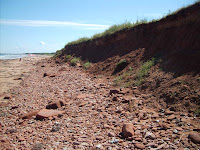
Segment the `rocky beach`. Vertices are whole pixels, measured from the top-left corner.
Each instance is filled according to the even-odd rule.
[[[0,129],[0,149],[31,149],[35,150],[44,149],[113,149],[185,149],[183,148],[195,149],[199,148],[200,137],[197,131],[200,129],[199,122],[199,116],[194,116],[193,113],[176,111],[172,108],[167,109],[155,108],[151,106],[157,103],[152,104],[152,99],[149,99],[150,95],[141,93],[136,87],[132,89],[124,88],[117,88],[112,86],[112,79],[102,76],[94,76],[87,73],[80,66],[73,67],[66,63],[59,64],[51,59],[47,58],[37,62],[35,61],[24,61],[25,72],[30,72],[22,78],[21,83],[12,88],[6,93],[4,93],[3,98],[4,102],[1,102]],[[22,76],[14,76],[13,78],[19,78]],[[33,66],[26,70],[27,66]]]

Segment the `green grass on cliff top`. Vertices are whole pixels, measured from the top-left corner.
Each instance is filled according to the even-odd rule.
[[[174,12],[170,12],[169,10],[168,14],[164,15],[162,18],[155,20],[148,21],[148,19],[144,19],[136,20],[138,21],[131,23],[133,22],[126,22],[121,24],[110,26],[108,29],[101,33],[96,34],[89,38],[90,37],[83,37],[71,42],[67,43],[65,46],[73,45],[78,44],[89,41],[91,41],[98,38],[113,34],[119,31],[124,29],[128,29],[138,25],[152,22],[158,21],[162,19],[167,17],[168,16],[173,15],[182,10],[183,9],[184,9],[197,3],[200,3],[200,0],[197,0],[194,4],[184,7],[180,8]]]
[[[77,40],[67,43],[66,46],[78,44],[84,42],[91,41],[97,38],[103,37],[109,35],[113,34],[118,31],[125,29],[127,29],[131,28],[140,24],[147,23],[148,23],[147,19],[140,19],[142,20],[137,20],[135,23],[127,22],[117,25],[114,25],[108,28],[108,29],[101,33],[96,34],[89,38],[88,37],[84,37],[80,38]]]

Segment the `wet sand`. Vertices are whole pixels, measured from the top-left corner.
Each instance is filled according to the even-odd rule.
[[[4,101],[4,97],[9,90],[18,85],[22,82],[25,77],[26,76],[31,73],[32,70],[36,67],[35,63],[39,60],[50,57],[51,56],[38,55],[37,56],[31,57],[26,57],[21,59],[21,61],[18,59],[0,59],[0,101],[2,102]]]

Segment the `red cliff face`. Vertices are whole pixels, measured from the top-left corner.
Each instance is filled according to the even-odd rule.
[[[113,58],[112,64],[114,61],[115,57],[121,57],[126,56],[127,58],[131,55],[139,56],[131,59],[132,63],[136,58],[144,61],[149,59],[153,57],[158,57],[163,59],[165,63],[168,63],[168,69],[170,65],[174,65],[175,61],[179,65],[184,65],[186,70],[192,71],[197,69],[197,66],[199,69],[200,59],[200,27],[200,2],[187,8],[183,9],[177,13],[169,16],[159,21],[146,24],[142,24],[130,29],[120,31],[112,35],[110,35],[100,38],[95,39],[91,41],[85,42],[78,44],[66,46],[64,51],[62,55],[69,54],[77,56],[75,57],[80,57],[84,60],[88,60],[91,62],[96,63],[104,61],[106,62],[107,59]]]

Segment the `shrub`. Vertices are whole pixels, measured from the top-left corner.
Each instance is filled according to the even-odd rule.
[[[72,57],[71,55],[67,55],[65,58],[66,62],[67,61]]]
[[[83,66],[86,70],[87,69],[91,66],[91,63],[89,62],[87,62],[83,64]]]
[[[81,59],[74,57],[76,58],[74,58],[70,61],[70,65],[73,66],[75,66],[80,60]]]
[[[150,69],[155,63],[155,58],[152,58],[152,59],[142,64],[139,70],[136,75],[136,80],[135,84],[138,85],[140,85],[144,80],[144,75],[145,77],[148,73]]]

